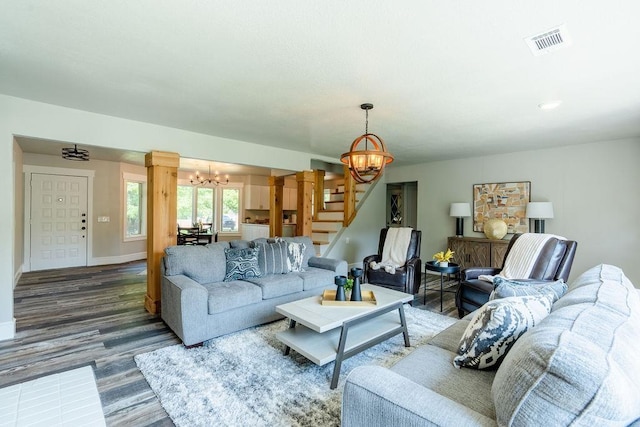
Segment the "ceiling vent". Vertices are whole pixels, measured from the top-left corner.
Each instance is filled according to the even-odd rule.
[[[527,44],[535,57],[568,47],[573,43],[564,24],[541,33],[525,38]]]

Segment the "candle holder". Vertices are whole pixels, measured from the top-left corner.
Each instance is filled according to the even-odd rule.
[[[353,286],[350,301],[362,301],[361,286],[361,277],[363,274],[363,268],[351,268],[351,274],[353,278]]]
[[[337,301],[346,301],[346,296],[344,287],[347,281],[347,277],[345,276],[335,276],[334,281],[335,285],[336,283],[337,289],[335,299]]]

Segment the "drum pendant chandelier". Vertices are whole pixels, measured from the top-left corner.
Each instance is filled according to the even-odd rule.
[[[382,173],[386,164],[391,163],[394,159],[393,155],[387,151],[384,141],[376,135],[368,132],[368,111],[374,107],[371,103],[366,103],[359,106],[366,112],[365,133],[355,139],[351,145],[349,152],[342,154],[341,158],[341,162],[347,165],[352,176],[357,183],[369,183],[375,181]],[[364,149],[361,148],[364,143]]]

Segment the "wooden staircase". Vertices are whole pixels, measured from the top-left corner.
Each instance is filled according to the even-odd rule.
[[[338,185],[336,189],[331,191],[329,200],[324,203],[324,209],[316,213],[315,218],[312,222],[312,239],[316,250],[316,254],[320,256],[324,255],[336,237],[338,237],[345,225],[345,218],[344,181]],[[356,207],[364,197],[370,186],[369,184],[356,184],[355,190]]]

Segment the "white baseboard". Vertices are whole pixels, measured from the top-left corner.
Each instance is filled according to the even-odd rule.
[[[19,280],[21,277],[23,271],[21,266],[18,270],[14,275],[14,277],[13,288],[15,289]]]
[[[14,317],[11,321],[5,322],[1,322],[0,325],[0,341],[3,340],[7,340],[12,339],[15,337],[16,327],[16,321]]]
[[[124,255],[104,257],[95,257],[87,261],[88,266],[93,266],[115,264],[119,264],[139,260],[147,258],[147,252],[140,252],[138,253],[128,254]]]

